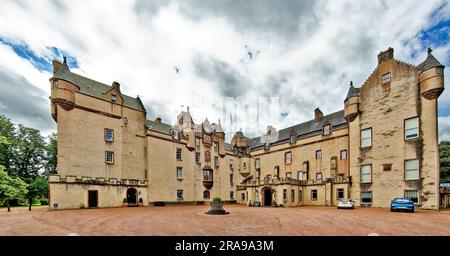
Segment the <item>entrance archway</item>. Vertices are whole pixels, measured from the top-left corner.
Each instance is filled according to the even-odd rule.
[[[268,188],[264,190],[264,206],[271,206],[272,204],[272,192],[270,188]]]
[[[130,207],[137,206],[137,190],[133,188],[129,188],[127,191],[127,198],[128,206]]]

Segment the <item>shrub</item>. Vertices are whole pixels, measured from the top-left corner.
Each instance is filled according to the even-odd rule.
[[[123,198],[123,203],[127,203],[127,199],[125,198]]]
[[[40,201],[41,205],[48,205],[48,199],[46,198],[41,198]]]
[[[85,208],[84,204],[82,203],[80,203],[79,208],[81,209]]]
[[[218,201],[216,202],[221,202],[221,198],[219,197],[214,197],[212,201],[216,201],[214,202]]]

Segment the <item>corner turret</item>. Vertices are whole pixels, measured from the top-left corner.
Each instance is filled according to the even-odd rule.
[[[428,47],[428,54],[426,59],[420,64],[416,67],[419,71],[419,75],[420,95],[429,100],[436,99],[440,96],[444,89],[444,67],[432,54],[432,49]]]
[[[356,88],[353,86],[353,82],[351,80],[350,85],[350,87],[344,102],[345,106],[344,111],[344,118],[349,122],[351,122],[358,116],[359,112],[359,96],[360,88]]]

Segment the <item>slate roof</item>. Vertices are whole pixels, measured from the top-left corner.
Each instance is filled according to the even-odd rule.
[[[284,141],[289,139],[291,130],[294,129],[298,137],[305,137],[307,136],[321,134],[323,126],[326,122],[330,122],[332,126],[332,130],[334,128],[347,127],[348,125],[347,121],[344,118],[344,111],[342,110],[327,115],[322,118],[319,123],[314,121],[316,120],[312,120],[279,130],[279,137],[277,141],[271,144],[277,144]],[[248,140],[248,145],[253,149],[265,146],[260,140],[261,137],[257,137]]]
[[[172,129],[171,125],[160,122],[161,123],[157,123],[153,121],[149,120],[147,120],[147,128],[151,130],[163,133],[170,134],[171,129]]]
[[[421,71],[421,72],[429,69],[435,67],[445,67],[432,55],[432,51],[430,47],[428,50],[428,55],[426,59],[416,67]]]
[[[82,76],[71,72],[68,67],[66,63],[63,63],[60,69],[55,72],[52,78],[64,80],[73,84],[79,87],[79,92],[101,99],[104,93],[110,90],[113,87],[99,82]],[[140,111],[146,112],[145,108],[142,103],[139,97],[134,98],[124,94],[122,94],[123,100],[123,105]]]
[[[344,101],[346,101],[351,97],[355,96],[359,96],[360,90],[360,88],[357,88],[353,87],[353,84],[351,84],[348,91],[347,95]]]

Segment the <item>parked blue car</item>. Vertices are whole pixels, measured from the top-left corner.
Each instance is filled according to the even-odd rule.
[[[390,205],[391,212],[398,211],[405,211],[414,212],[414,202],[409,198],[396,198],[391,201],[391,207]]]

